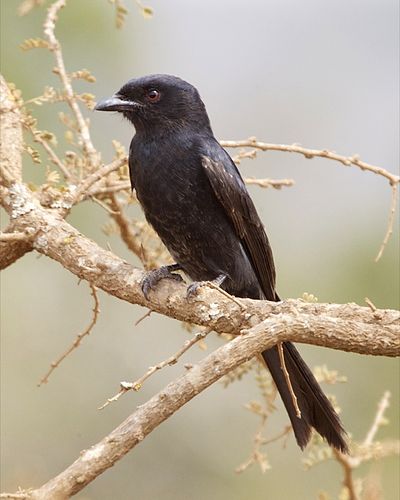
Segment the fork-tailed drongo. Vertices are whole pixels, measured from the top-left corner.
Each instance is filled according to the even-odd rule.
[[[205,107],[195,87],[179,78],[168,75],[151,75],[129,81],[113,96],[98,103],[96,110],[121,112],[135,127],[136,133],[130,145],[129,162],[131,183],[148,221],[156,231],[176,262],[174,266],[166,266],[148,275],[143,284],[143,290],[146,295],[160,278],[174,276],[170,271],[181,269],[196,283],[189,288],[192,294],[198,281],[214,281],[231,294],[240,297],[280,301],[275,289],[275,270],[272,252],[265,230],[236,165],[214,137]],[[283,349],[285,363],[301,412],[301,418],[297,417],[293,401],[281,365],[277,347],[262,352],[262,356],[271,373],[289,415],[297,442],[302,449],[309,442],[312,427],[334,447],[345,452],[347,448],[344,431],[338,416],[308,367],[292,343],[284,342]]]

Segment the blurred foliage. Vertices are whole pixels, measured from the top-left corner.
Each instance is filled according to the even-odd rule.
[[[87,0],[83,9],[82,2],[70,2],[61,15],[57,29],[80,100],[91,110],[96,96],[87,91],[89,82],[94,93],[113,92],[131,73],[164,72],[166,56],[173,71],[203,82],[221,131],[248,136],[256,132],[288,142],[308,139],[313,147],[332,145],[339,151],[353,147],[388,169],[398,154],[393,145],[395,127],[390,119],[371,130],[361,110],[378,117],[360,97],[366,69],[374,62],[373,73],[387,75],[392,71],[391,42],[394,2],[368,1],[361,22],[357,1],[327,7],[329,15],[311,1],[302,6],[303,20],[295,5],[251,1],[251,5],[207,2],[189,5],[176,0],[167,5],[154,1],[154,10],[136,1],[136,8],[117,0],[109,0],[115,10],[115,24],[125,29],[117,33],[109,19],[112,6],[93,0]],[[158,388],[180,370],[179,366],[162,373],[137,394],[99,415],[95,409],[115,388],[118,380],[131,379],[176,350],[172,345],[182,343],[182,331],[170,319],[150,317],[132,330],[132,325],[144,312],[100,294],[102,312],[94,333],[39,392],[33,389],[51,361],[63,350],[87,321],[91,299],[75,279],[50,262],[30,254],[5,272],[1,280],[2,292],[2,489],[11,491],[22,485],[38,485],[63,468],[80,450],[99,439]],[[300,463],[300,455],[286,426],[285,412],[273,413],[275,391],[268,374],[255,359],[224,378],[225,385],[238,380],[229,392],[215,386],[146,439],[140,447],[77,496],[83,499],[130,498],[126,492],[135,490],[135,498],[214,499],[277,498],[318,498],[347,498],[340,484],[342,473],[331,452],[317,437],[303,460],[308,467],[324,462],[305,474]],[[381,179],[358,172],[331,171],[321,162],[291,164],[282,156],[273,156],[278,166],[269,166],[268,175],[295,177],[298,184],[285,192],[252,191],[273,239],[280,272],[280,288],[283,296],[300,296],[309,301],[363,302],[367,295],[377,307],[399,307],[399,245],[398,230],[378,265],[373,263],[387,216],[389,190],[380,186]],[[45,3],[41,0],[1,1],[1,65],[7,79],[15,82],[31,112],[24,117],[33,133],[27,141],[24,175],[33,184],[62,189],[59,173],[49,166],[38,140],[52,145],[78,173],[84,167],[70,118],[47,49],[47,42],[40,37]],[[393,393],[393,400],[398,402],[399,370],[397,361],[367,358],[305,347],[307,358],[321,366],[321,360],[345,373],[349,383],[334,389],[342,408],[345,425],[360,443],[373,420],[375,403],[387,388]],[[73,211],[69,220],[84,233],[125,258],[137,261],[121,243],[101,206],[84,204]],[[366,489],[382,489],[387,500],[398,498],[397,463],[392,457],[378,466],[361,466],[357,474],[367,478]],[[111,138],[109,123],[91,118],[93,135],[103,155],[124,156],[123,146],[129,139],[126,124],[116,126]],[[386,115],[393,107],[393,90],[387,83],[371,81],[366,93]],[[344,105],[343,70],[360,38],[365,44],[354,57],[354,74],[347,68],[346,88],[354,100]],[[286,45],[288,39],[302,49],[299,60],[321,61],[320,67],[298,68]],[[379,433],[383,440],[395,437],[399,415],[397,403],[388,412],[389,425]],[[152,237],[136,205],[129,206],[129,215],[137,217],[136,229],[148,242]],[[323,383],[343,382],[343,376],[323,365],[315,371]],[[333,74],[323,64],[328,54],[318,52],[335,38]],[[254,448],[248,461],[238,468],[247,473],[233,477],[233,469],[246,458],[254,431]],[[282,124],[285,103],[296,108],[294,114]],[[168,258],[157,245],[148,259]],[[314,29],[324,16],[326,37]],[[321,121],[328,114],[330,119],[323,137]],[[371,46],[380,51],[375,62],[368,50]],[[381,45],[377,48],[371,27],[379,33]],[[260,96],[259,80],[270,89]],[[253,70],[256,83],[249,85],[247,76]],[[127,180],[127,171],[120,171],[117,180]],[[265,475],[248,466],[257,462]],[[202,356],[200,351],[190,353],[191,361]],[[265,47],[273,47],[265,65]],[[254,414],[260,419],[260,428],[254,429]],[[267,161],[260,154],[254,165]],[[220,340],[207,340],[210,349]],[[348,121],[357,131],[349,135]],[[239,401],[251,412],[240,411]],[[264,123],[265,115],[271,118],[267,129]],[[299,25],[310,32],[298,34]],[[320,83],[325,68],[327,81]],[[339,37],[339,26],[347,38]],[[186,44],[193,57],[183,51]],[[271,63],[276,74],[269,74]],[[143,24],[152,17],[151,26]],[[269,27],[271,34],[261,35]],[[237,44],[230,37],[233,30]],[[276,34],[273,23],[280,27]]]

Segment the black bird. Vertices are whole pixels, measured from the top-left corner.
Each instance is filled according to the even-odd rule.
[[[215,282],[233,296],[280,301],[275,289],[275,270],[272,252],[265,230],[236,165],[214,137],[205,107],[196,88],[178,77],[159,74],[130,80],[113,96],[98,103],[95,110],[121,112],[134,126],[137,131],[130,145],[129,160],[130,178],[147,220],[156,231],[177,263],[149,273],[142,283],[143,292],[146,296],[159,280],[165,277],[181,279],[170,271],[183,270],[195,283],[188,288],[189,294],[195,293],[198,283],[206,280]],[[264,351],[262,356],[271,373],[289,415],[297,442],[302,449],[308,444],[312,427],[336,449],[346,452],[345,432],[337,414],[293,344],[285,341],[283,348],[285,363],[301,413],[301,418],[297,417],[295,407],[282,370],[277,347]]]

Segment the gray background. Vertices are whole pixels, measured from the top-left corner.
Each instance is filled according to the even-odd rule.
[[[242,139],[253,136],[265,141],[331,149],[346,155],[358,153],[364,160],[395,172],[398,167],[398,3],[391,0],[287,1],[149,1],[155,13],[151,20],[145,20],[133,2],[125,0],[130,12],[123,30],[115,30],[112,6],[104,1],[69,2],[60,17],[57,33],[63,44],[66,66],[71,71],[87,67],[97,76],[96,84],[79,83],[76,88],[105,98],[131,77],[163,72],[179,75],[196,85],[205,101],[217,138]],[[100,413],[96,408],[117,389],[119,381],[138,378],[148,367],[176,351],[187,335],[177,322],[155,315],[135,328],[133,324],[145,311],[100,294],[102,314],[90,338],[55,372],[48,385],[39,389],[35,386],[48,367],[90,320],[91,302],[87,286],[51,260],[30,253],[2,274],[2,489],[9,492],[20,486],[37,486],[67,466],[85,448],[99,439],[182,370],[181,365],[166,369],[152,378],[139,394],[131,395]],[[397,229],[378,265],[373,261],[385,232],[391,192],[385,179],[321,159],[307,160],[295,155],[268,152],[240,165],[244,176],[295,178],[295,187],[279,191],[250,189],[272,242],[278,271],[278,290],[282,297],[298,297],[305,291],[316,294],[321,301],[362,303],[367,295],[378,307],[398,307],[399,238]],[[337,463],[324,464],[304,473],[300,454],[291,437],[285,450],[279,442],[267,448],[272,469],[263,476],[256,467],[237,477],[233,469],[247,458],[258,422],[242,405],[259,396],[252,376],[224,391],[220,383],[206,391],[148,437],[138,448],[76,497],[82,499],[263,499],[268,498],[311,499],[324,489],[337,498],[342,474]],[[355,438],[361,439],[368,429],[378,401],[386,388],[393,392],[393,403],[388,413],[391,423],[380,432],[381,437],[395,436],[398,431],[398,363],[390,359],[378,359],[302,346],[301,350],[311,365],[326,363],[349,377],[349,383],[331,389],[339,399],[345,426]],[[8,80],[14,81],[28,99],[40,94],[45,84],[57,84],[51,56],[43,49],[24,53],[17,47],[24,39],[40,36],[45,11],[39,8],[23,19],[16,16],[17,1],[1,1],[2,71]],[[128,145],[134,130],[118,116],[90,113],[93,139],[106,161],[112,157],[111,138]],[[115,235],[108,238],[99,230],[107,216],[97,205],[85,204],[74,210],[68,220],[104,247],[108,241],[116,253],[136,263]],[[55,117],[66,105],[38,107],[39,128],[57,131],[63,152],[63,129]],[[386,499],[398,498],[395,458],[379,464]],[[288,422],[280,401],[266,431],[272,437]],[[38,182],[44,171],[26,160],[26,178]],[[184,360],[191,363],[205,354],[194,348]],[[208,339],[209,350],[220,344],[219,339]],[[368,464],[357,473],[364,475],[371,469]]]

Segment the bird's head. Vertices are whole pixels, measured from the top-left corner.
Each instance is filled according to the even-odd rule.
[[[117,92],[110,98],[104,99],[98,102],[95,109],[101,111],[115,111],[120,112],[133,123],[137,131],[153,129],[154,127],[169,128],[183,127],[188,125],[197,130],[204,128],[211,131],[210,124],[205,107],[196,88],[178,77],[170,75],[156,74],[130,80]]]

